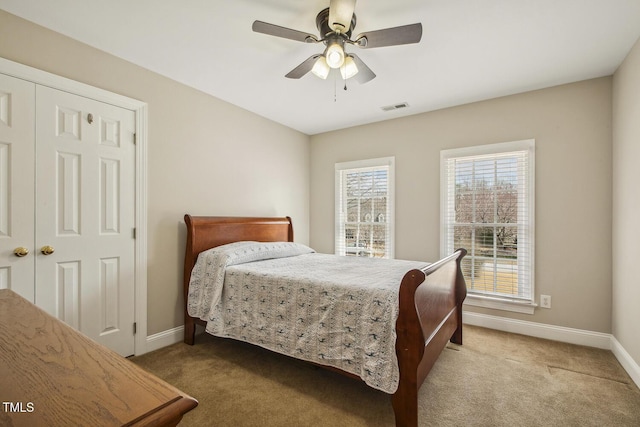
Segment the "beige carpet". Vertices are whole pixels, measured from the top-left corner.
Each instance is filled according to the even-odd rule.
[[[465,325],[464,346],[449,345],[443,352],[420,391],[419,426],[640,426],[640,391],[609,351],[554,342]],[[182,426],[394,426],[394,418],[389,396],[348,378],[247,344],[200,334],[194,347],[179,343],[131,360],[199,400],[199,406],[184,417]]]

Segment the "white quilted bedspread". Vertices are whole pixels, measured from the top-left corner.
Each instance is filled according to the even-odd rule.
[[[391,394],[397,389],[399,377],[395,346],[396,337],[395,326],[398,314],[398,288],[404,274],[411,269],[426,267],[426,262],[347,257],[315,253],[305,246],[293,243],[269,243],[239,242],[203,252],[199,257],[191,276],[188,306],[189,315],[207,321],[206,331],[214,335],[242,340],[292,357],[335,367],[359,376],[370,386]]]

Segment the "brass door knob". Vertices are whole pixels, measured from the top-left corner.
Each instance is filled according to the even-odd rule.
[[[41,249],[41,253],[45,255],[49,255],[53,253],[54,253],[54,248],[51,246],[46,245],[48,246],[43,246]]]
[[[28,255],[29,251],[27,248],[23,247],[19,247],[14,250],[14,254],[18,257],[23,257],[27,255]]]

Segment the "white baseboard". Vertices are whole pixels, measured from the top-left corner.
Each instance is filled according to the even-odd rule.
[[[151,335],[147,337],[146,342],[146,352],[150,352],[179,342],[183,341],[184,337],[184,326],[180,326],[175,328]]]
[[[638,387],[640,387],[640,367],[616,339],[610,334],[601,333],[582,330],[513,319],[465,311],[463,311],[463,323],[498,330],[546,339],[609,350],[611,351]],[[184,337],[184,327],[180,326],[172,329],[148,336],[146,342],[146,351],[149,352],[183,341]]]
[[[612,346],[611,350],[622,366],[632,379],[640,389],[640,365],[637,364],[629,354],[622,346],[615,337],[612,336],[611,343],[612,341]]]
[[[514,333],[546,339],[604,349],[611,350],[611,334],[601,333],[538,323],[488,315],[473,312],[463,311],[463,323]]]
[[[498,330],[546,339],[603,349],[610,350],[637,386],[640,387],[640,367],[622,346],[613,335],[577,329],[563,327],[488,315],[473,312],[463,311],[463,323]]]

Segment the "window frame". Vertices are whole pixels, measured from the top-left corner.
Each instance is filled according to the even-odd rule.
[[[536,306],[535,299],[535,139],[523,140],[451,149],[441,150],[440,167],[441,177],[440,186],[441,198],[440,202],[441,210],[441,234],[440,238],[441,256],[446,256],[456,249],[449,246],[453,244],[449,237],[449,228],[448,217],[450,175],[447,170],[447,162],[451,159],[459,159],[478,156],[507,154],[513,152],[526,152],[528,167],[523,176],[528,188],[526,194],[518,194],[519,203],[525,202],[526,214],[528,218],[528,230],[525,234],[526,242],[526,250],[529,254],[528,258],[530,267],[526,269],[518,258],[518,275],[522,274],[523,268],[530,291],[528,298],[510,298],[506,296],[485,295],[468,290],[465,304],[470,305],[529,314],[533,314]]]
[[[334,253],[338,255],[346,256],[346,246],[345,242],[346,222],[342,220],[345,207],[345,197],[343,190],[342,180],[344,174],[350,171],[359,171],[374,170],[383,168],[387,168],[387,194],[386,225],[385,254],[384,258],[395,258],[395,156],[335,163],[335,203],[334,210],[335,214]],[[359,220],[358,223],[367,223]]]

